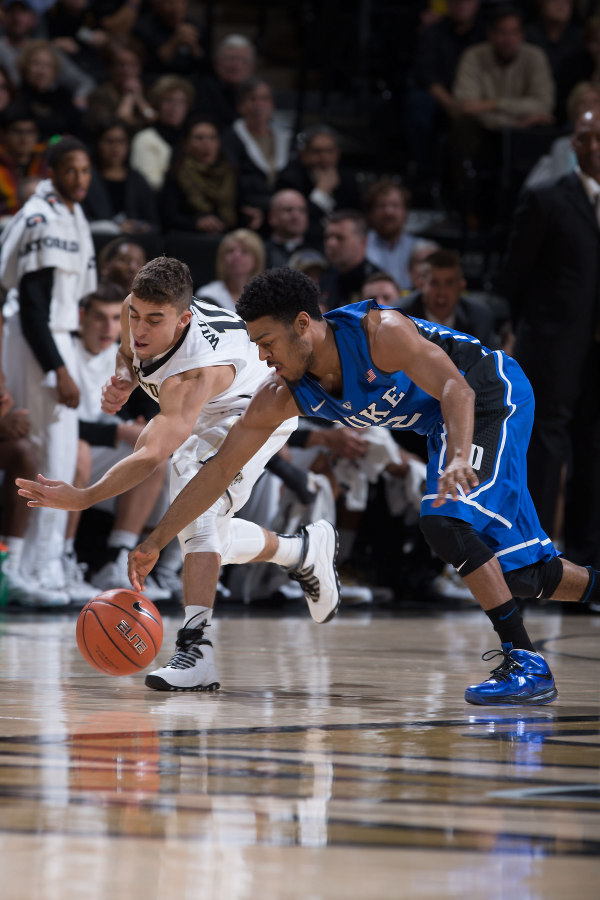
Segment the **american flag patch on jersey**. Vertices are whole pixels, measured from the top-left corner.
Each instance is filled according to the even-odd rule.
[[[372,369],[369,369],[365,374],[366,380],[370,383],[376,379],[376,375]]]

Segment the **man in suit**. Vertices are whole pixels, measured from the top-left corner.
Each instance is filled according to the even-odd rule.
[[[407,296],[402,303],[404,311],[414,317],[445,325],[457,331],[463,332],[478,338],[482,345],[495,350],[500,344],[494,329],[494,321],[491,311],[480,303],[462,295],[466,285],[459,257],[454,252],[447,250],[438,250],[427,257],[424,269],[422,289]]]
[[[528,482],[543,528],[552,534],[563,465],[570,460],[570,479],[567,487],[565,521],[565,548],[577,562],[587,553],[594,566],[600,559],[600,413],[600,261],[600,111],[590,106],[576,120],[572,144],[578,163],[576,170],[556,181],[525,190],[516,211],[505,264],[506,290],[516,331],[515,356],[532,383],[536,399],[536,413],[528,456]]]

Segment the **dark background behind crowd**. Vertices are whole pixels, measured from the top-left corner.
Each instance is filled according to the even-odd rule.
[[[307,273],[320,284],[324,310],[371,296],[476,335],[484,344],[516,354],[534,385],[538,412],[529,460],[531,489],[546,531],[568,549],[572,559],[600,567],[600,400],[599,226],[593,202],[600,187],[600,5],[594,0],[523,0],[510,6],[489,0],[314,2],[307,0],[196,3],[185,0],[31,0],[3,0],[0,23],[0,216],[5,224],[47,173],[46,150],[59,135],[74,134],[89,146],[95,170],[84,206],[99,259],[123,263],[110,277],[126,290],[136,269],[132,256],[174,255],[190,265],[197,295],[232,309],[248,279],[268,266],[290,265]],[[380,484],[373,483],[365,514],[337,510],[340,530],[351,535],[360,577],[376,584],[391,580],[386,561],[396,551],[398,530]],[[423,564],[413,524],[403,526],[409,581]],[[424,448],[403,435],[401,467],[424,454]]]

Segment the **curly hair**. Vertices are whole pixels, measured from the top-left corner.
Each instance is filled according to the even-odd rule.
[[[151,260],[140,269],[132,282],[131,291],[140,299],[150,302],[173,305],[179,313],[189,308],[192,299],[193,285],[190,271],[187,265],[179,260],[172,257],[161,256]]]
[[[299,271],[286,267],[278,267],[267,271],[252,278],[244,288],[236,306],[236,311],[246,323],[265,316],[270,316],[274,319],[289,324],[293,323],[300,312],[307,312],[311,318],[318,321],[323,318],[319,305],[319,292],[312,279]]]

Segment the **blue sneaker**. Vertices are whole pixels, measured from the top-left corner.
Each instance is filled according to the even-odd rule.
[[[558,695],[553,676],[544,658],[538,653],[521,649],[512,649],[512,644],[504,644],[501,650],[491,650],[483,654],[482,659],[487,660],[499,655],[504,658],[502,663],[490,673],[491,677],[481,684],[469,686],[465,692],[465,700],[469,703],[477,705],[530,705],[551,703]]]

